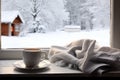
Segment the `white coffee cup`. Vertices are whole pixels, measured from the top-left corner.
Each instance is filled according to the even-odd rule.
[[[26,67],[26,68],[30,68],[37,67],[39,63],[40,62],[43,55],[42,51],[38,48],[27,48],[29,49],[24,49],[23,52],[23,60]]]

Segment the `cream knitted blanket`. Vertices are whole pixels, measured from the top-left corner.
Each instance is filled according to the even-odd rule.
[[[96,40],[86,39],[82,39],[80,40],[74,41],[69,44],[65,46],[51,46],[50,50],[49,51],[48,57],[51,62],[51,63],[55,63],[56,65],[63,66],[72,66],[70,67],[75,68],[82,71],[82,72],[90,74],[93,73],[97,73],[101,74],[108,71],[115,70],[120,70],[120,50],[118,49],[116,49],[108,47],[101,47],[96,44]]]

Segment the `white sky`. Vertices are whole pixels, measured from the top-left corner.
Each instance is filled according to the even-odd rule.
[[[28,34],[24,37],[19,37],[13,36],[9,37],[5,36],[1,36],[2,48],[34,48],[47,47],[51,47],[53,45],[60,46],[64,46],[75,40],[86,39],[96,39],[96,40],[100,46],[110,46],[110,34],[109,30],[103,30],[99,31],[95,30],[93,31],[89,31],[85,32],[87,31],[75,32],[65,32],[61,31],[53,32],[48,32],[44,34],[45,33],[34,33]]]

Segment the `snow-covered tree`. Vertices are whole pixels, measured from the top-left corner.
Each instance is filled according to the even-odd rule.
[[[101,28],[104,28],[105,26],[109,26],[110,18],[110,0],[66,0],[67,2],[66,6],[65,4],[67,11],[70,13],[69,18],[70,16],[69,21],[69,25],[80,25],[81,27],[81,29],[85,29],[89,30],[90,29],[99,28],[101,26],[102,26]]]
[[[104,28],[109,28],[110,24],[110,0],[93,0],[95,1],[90,0],[86,0],[87,3],[84,4],[84,6],[88,9],[91,14],[92,12],[93,17],[91,21],[92,21],[94,29],[95,28],[101,29]]]
[[[16,2],[16,6],[18,10],[19,10],[23,13],[26,20],[26,26],[29,28],[27,28],[29,32],[38,32],[36,30],[38,29],[35,29],[41,25],[41,24],[38,25],[39,22],[40,24],[40,20],[39,20],[41,16],[38,15],[42,13],[41,11],[44,7],[45,1],[47,0],[26,0],[26,2],[18,0],[14,1]]]
[[[65,6],[63,5],[65,5],[64,0],[47,0],[46,3],[47,1],[45,9],[42,10],[43,14],[42,12],[41,16],[43,20],[43,23],[47,24],[49,30],[53,30],[53,31],[62,27],[63,27],[64,23],[64,21],[67,21],[68,20],[68,16],[69,14],[70,13],[66,12]]]
[[[67,10],[69,13],[69,24],[72,25],[77,24],[78,21],[77,21],[79,17],[79,15],[83,12],[80,12],[81,7],[82,8],[81,4],[84,3],[85,0],[66,0],[66,5],[65,5]]]
[[[69,21],[69,25],[77,25],[81,26],[82,31],[84,29],[90,28],[91,29],[92,29],[92,25],[91,18],[93,18],[92,12],[91,14],[88,10],[88,8],[86,8],[84,4],[88,3],[87,2],[86,0],[66,0],[67,2],[66,7],[68,12],[70,13],[69,18],[70,16]]]

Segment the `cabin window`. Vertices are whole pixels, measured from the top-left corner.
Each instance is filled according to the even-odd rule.
[[[15,32],[19,32],[20,30],[20,25],[15,25]]]

